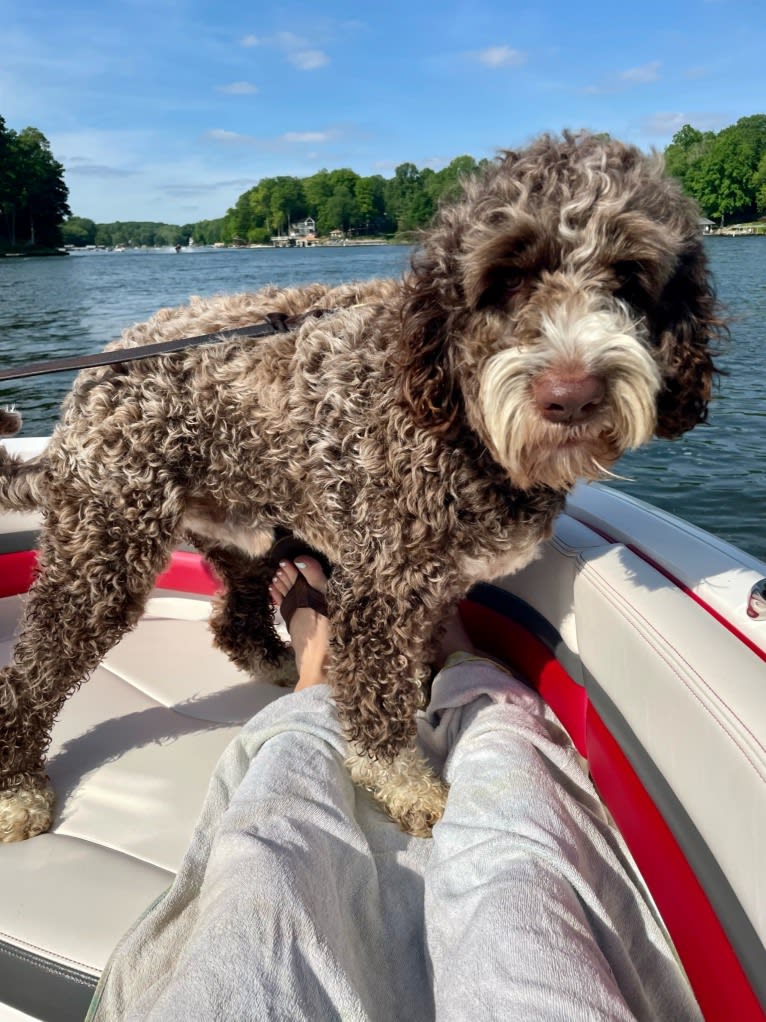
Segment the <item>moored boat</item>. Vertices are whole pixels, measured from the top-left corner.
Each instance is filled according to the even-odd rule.
[[[612,489],[596,485],[576,488],[540,558],[519,574],[475,587],[461,609],[475,643],[517,668],[554,709],[587,763],[599,793],[624,836],[669,931],[707,1020],[766,1019],[766,900],[763,895],[762,850],[766,842],[766,631],[757,596],[766,565],[698,528]],[[171,882],[189,840],[214,764],[243,723],[269,701],[285,693],[280,669],[249,680],[212,646],[206,623],[215,583],[201,558],[180,550],[160,579],[140,625],[107,656],[89,683],[67,701],[53,735],[49,768],[58,799],[53,830],[22,844],[0,846],[0,1019],[82,1019],[101,971],[122,934]],[[7,661],[23,599],[34,569],[35,516],[0,515],[0,657]],[[45,441],[15,440],[6,446],[30,454]]]

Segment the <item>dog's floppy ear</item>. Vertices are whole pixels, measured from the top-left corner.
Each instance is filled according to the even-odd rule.
[[[706,419],[715,376],[720,372],[712,360],[717,353],[716,342],[722,340],[728,332],[713,290],[702,242],[700,238],[694,242],[681,257],[675,273],[667,285],[660,300],[654,325],[656,339],[659,346],[659,365],[664,377],[664,385],[658,397],[657,436],[670,439],[678,437]]]
[[[418,422],[447,435],[453,431],[462,406],[460,393],[453,372],[450,336],[453,325],[449,309],[454,308],[453,283],[439,273],[433,260],[423,253],[405,283],[405,296],[402,308],[397,355],[397,363],[401,401]]]

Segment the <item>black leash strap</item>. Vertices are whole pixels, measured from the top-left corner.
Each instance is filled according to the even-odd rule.
[[[215,343],[236,337],[254,338],[288,332],[303,321],[304,317],[289,317],[281,313],[272,313],[265,317],[266,322],[257,325],[231,329],[169,341],[81,356],[55,359],[0,370],[0,382],[47,374],[129,362],[164,354],[207,343]]]

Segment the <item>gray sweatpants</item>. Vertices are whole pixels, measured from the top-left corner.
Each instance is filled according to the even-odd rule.
[[[326,685],[283,697],[255,716],[219,761],[193,839],[173,886],[132,929],[113,956],[90,1010],[94,1020],[248,1020],[416,1022],[428,1020],[517,1019],[521,1022],[650,1019],[684,1022],[702,1017],[624,843],[610,825],[574,749],[550,710],[532,691],[490,661],[459,654],[438,676],[420,731],[421,743],[451,785],[445,815],[428,841],[403,835],[351,782],[343,765],[345,743]]]

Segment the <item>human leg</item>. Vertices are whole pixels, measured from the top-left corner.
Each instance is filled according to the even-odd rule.
[[[700,1019],[699,1011],[621,838],[611,825],[567,735],[536,694],[497,665],[479,659],[471,648],[452,657],[436,680],[425,734],[435,754],[445,756],[444,773],[451,786],[444,817],[434,830],[433,852],[426,873],[426,931],[432,961],[437,1018],[461,1020],[478,1014],[486,1018],[522,1018],[527,1022],[547,1020]]]
[[[216,768],[203,814],[176,880],[168,893],[129,936],[111,964],[94,1022],[198,1019],[239,1018],[305,1019],[400,1020],[402,1004],[412,1005],[413,1017],[426,1020],[434,1014],[422,951],[422,869],[428,846],[405,835],[374,808],[370,800],[352,784],[343,764],[347,746],[329,692],[314,668],[322,662],[328,644],[313,610],[299,607],[289,623],[303,688],[270,704],[249,723]],[[271,594],[276,606],[289,589],[295,566],[289,566]]]

